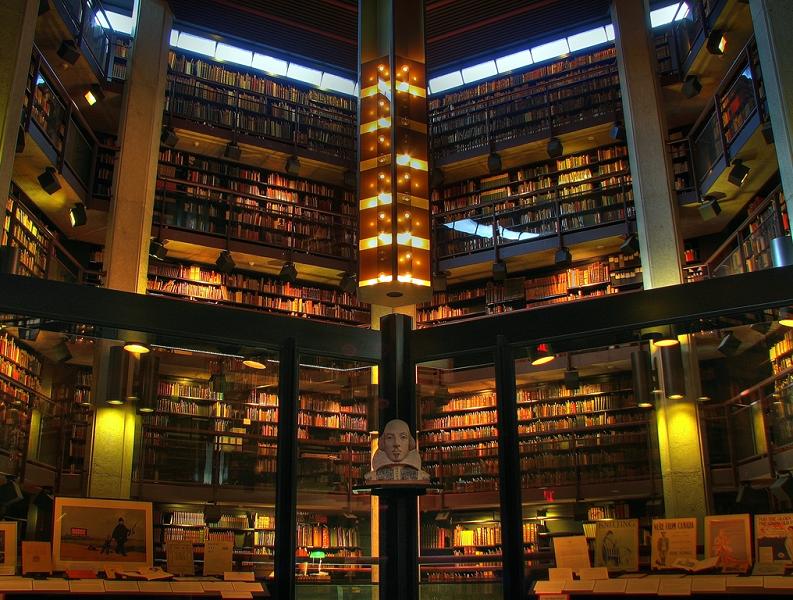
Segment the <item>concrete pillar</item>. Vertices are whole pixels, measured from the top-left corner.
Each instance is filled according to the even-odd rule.
[[[613,0],[611,10],[615,31],[617,56],[630,165],[645,290],[682,283],[682,241],[678,225],[678,211],[670,159],[666,144],[667,130],[660,88],[656,72],[656,60],[649,21],[648,0]]]
[[[26,81],[30,65],[37,15],[38,3],[31,0],[3,0],[0,4],[0,197],[4,206],[11,180],[16,146],[21,119]]]
[[[793,71],[788,62],[793,54],[793,38],[790,34],[793,24],[793,3],[788,0],[750,0],[750,7],[763,77],[780,174],[789,214],[793,214]]]
[[[120,149],[114,175],[113,196],[104,255],[104,265],[107,272],[107,288],[145,294],[149,244],[151,235],[158,158],[166,84],[167,59],[172,16],[166,0],[136,0],[133,13],[136,19],[133,47],[122,102],[122,115],[119,133]]]
[[[612,0],[612,18],[615,29],[618,65],[631,171],[645,290],[683,283],[682,264],[682,240],[678,225],[678,209],[669,154],[666,146],[667,130],[660,88],[656,72],[656,59],[651,35],[648,0]],[[682,339],[686,380],[686,397],[682,400],[658,399],[656,412],[665,512],[668,517],[704,516],[708,511],[697,404],[699,372],[695,349],[688,339]]]

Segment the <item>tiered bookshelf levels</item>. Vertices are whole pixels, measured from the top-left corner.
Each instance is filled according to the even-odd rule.
[[[537,67],[474,85],[431,98],[429,102],[429,116],[432,153],[436,163],[453,162],[455,156],[473,151],[480,152],[491,144],[509,141],[512,146],[561,133],[615,120],[620,111],[620,92],[615,47],[611,46],[581,53]]]
[[[90,407],[92,392],[92,370],[88,368],[78,368],[69,374],[68,379],[53,387],[53,400],[57,406],[62,407],[64,419],[65,434],[63,438],[63,447],[61,468],[64,473],[75,474],[82,474],[85,466],[86,448],[89,428],[92,420],[92,412]]]
[[[354,261],[357,239],[355,193],[322,183],[294,177],[244,164],[204,156],[162,146],[159,159],[155,215],[155,222],[175,228],[295,250]]]
[[[774,391],[771,400],[771,418],[774,446],[777,451],[783,447],[789,447],[793,442],[793,329],[784,328],[782,339],[769,348],[769,356],[774,377]]]
[[[475,282],[453,287],[444,292],[435,292],[431,301],[417,306],[417,324],[421,327],[478,316],[501,313],[588,298],[638,289],[642,287],[642,268],[638,254],[628,256],[616,254],[586,264],[576,265],[566,270],[544,275],[513,276],[503,283],[487,282]]]
[[[238,131],[244,135],[292,144],[351,163],[355,157],[355,138],[356,98],[349,96],[338,95],[307,86],[271,78],[260,72],[247,71],[171,50],[169,54],[168,69],[169,86],[165,109],[171,118],[180,118],[213,128]]]
[[[649,480],[653,477],[648,410],[637,406],[633,396],[629,377],[615,376],[582,381],[576,390],[567,389],[561,382],[520,386],[517,392],[517,410],[521,468],[521,481],[523,490],[534,490],[545,487],[572,487],[575,491],[573,497],[588,497],[586,486],[632,480]]]
[[[303,284],[284,283],[275,277],[254,273],[235,272],[231,274],[224,274],[205,267],[193,264],[161,263],[150,261],[147,290],[149,294],[170,296],[193,300],[209,302],[296,316],[366,326],[370,323],[369,305],[358,302],[355,296],[342,291]]]
[[[19,248],[18,274],[41,278],[46,278],[49,263],[51,234],[43,229],[40,223],[20,199],[21,191],[13,185],[7,199],[0,245],[5,246],[11,246]]]
[[[627,147],[623,145],[607,145],[556,159],[525,165],[496,175],[470,179],[450,184],[432,193],[433,231],[439,260],[491,248],[495,244],[502,247],[514,243],[524,243],[528,240],[557,235],[560,228],[563,233],[592,228],[635,218]],[[471,233],[469,227],[460,227],[457,223],[469,225],[473,221],[483,234]]]

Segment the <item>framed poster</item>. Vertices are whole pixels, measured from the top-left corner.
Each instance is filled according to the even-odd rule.
[[[793,513],[777,514],[755,515],[754,519],[755,557],[757,563],[793,563]]]
[[[56,570],[85,568],[99,570],[106,564],[117,565],[119,569],[153,566],[153,542],[152,505],[148,502],[86,498],[56,497],[54,506],[53,549],[54,566]]]
[[[652,519],[651,555],[651,569],[665,569],[674,567],[677,560],[684,560],[696,562],[697,558],[696,551],[697,526],[696,518],[684,518],[680,519]]]
[[[0,575],[14,575],[16,571],[17,557],[17,522],[0,522]]]
[[[705,558],[718,558],[717,565],[726,570],[740,570],[751,565],[752,557],[750,526],[749,514],[705,516]]]
[[[638,552],[639,548],[638,519],[614,519],[614,520],[597,521],[595,545],[595,557],[594,566],[599,567],[607,567],[609,571],[638,571],[639,561]]]

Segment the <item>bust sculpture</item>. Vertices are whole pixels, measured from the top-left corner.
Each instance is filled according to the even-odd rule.
[[[367,481],[425,481],[430,479],[430,475],[421,469],[421,459],[417,449],[416,443],[406,422],[395,418],[386,424],[380,436],[378,449],[371,458],[371,471],[364,476]]]

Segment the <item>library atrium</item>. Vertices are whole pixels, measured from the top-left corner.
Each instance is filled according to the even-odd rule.
[[[793,1],[770,0],[1,0],[0,13],[0,187],[8,192],[0,238],[0,596],[43,598],[54,595],[191,596],[317,600],[496,600],[687,595],[717,597],[793,594],[793,242],[786,198],[793,198],[793,68]]]

